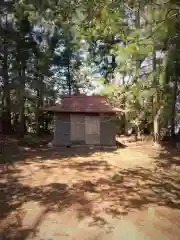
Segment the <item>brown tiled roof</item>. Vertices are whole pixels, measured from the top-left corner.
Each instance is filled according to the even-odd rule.
[[[52,112],[67,112],[92,113],[106,113],[121,112],[121,110],[117,108],[114,108],[108,104],[107,98],[103,96],[67,96],[65,97],[64,97],[61,104],[58,104],[50,107],[46,107],[42,108],[42,110]]]

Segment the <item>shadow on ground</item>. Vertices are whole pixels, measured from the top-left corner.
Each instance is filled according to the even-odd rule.
[[[159,153],[159,154],[157,158],[157,164],[159,167],[170,168],[174,166],[175,167],[180,166],[180,148],[179,150],[175,147],[177,146],[169,146],[169,144],[164,144],[162,149]]]
[[[47,160],[52,159],[50,160],[58,159],[60,160],[64,158],[81,157],[88,157],[92,155],[97,152],[113,152],[118,148],[122,148],[122,149],[127,147],[126,145],[121,143],[118,141],[116,141],[116,145],[115,147],[103,146],[93,147],[89,146],[81,147],[57,147],[55,148],[44,145],[31,147],[25,146],[22,147],[18,146],[17,142],[13,141],[8,143],[2,145],[1,147],[0,145],[0,164],[10,164],[10,165],[17,161],[24,161],[28,159],[34,159],[38,158],[44,160],[42,161]]]
[[[76,205],[76,217],[80,220],[88,216],[92,217],[93,221],[91,224],[102,226],[109,223],[102,217],[102,211],[114,217],[117,217],[128,214],[130,211],[143,209],[151,205],[162,206],[179,209],[180,207],[180,169],[178,157],[178,153],[173,151],[161,150],[156,160],[157,164],[154,169],[139,167],[127,169],[117,169],[115,174],[111,177],[104,174],[104,177],[94,179],[93,181],[83,181],[73,184],[55,183],[47,184],[42,186],[32,187],[21,183],[18,178],[19,170],[15,168],[8,169],[7,172],[1,173],[0,180],[0,189],[2,189],[0,203],[1,220],[6,218],[16,209],[18,213],[15,217],[15,221],[7,228],[2,226],[2,233],[3,239],[26,239],[29,234],[35,231],[35,230],[48,211],[60,212],[64,211]],[[21,211],[21,205],[30,201],[34,201],[39,203],[45,209],[34,225],[31,229],[22,229],[22,222],[23,214]],[[107,171],[113,168],[107,161],[94,161],[89,160],[79,163],[68,162],[62,166],[83,171],[91,171],[98,172],[102,167]],[[55,159],[59,158],[77,156],[76,149],[72,151],[67,149],[60,153],[53,150],[47,151],[42,149],[38,154],[45,160],[50,158]],[[79,156],[90,156],[92,152],[87,152],[83,149]],[[37,154],[37,151],[31,154]],[[41,163],[43,161],[36,159]]]

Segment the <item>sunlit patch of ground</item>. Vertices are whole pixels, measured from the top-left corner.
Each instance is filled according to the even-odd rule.
[[[6,171],[1,170],[0,180],[0,184],[2,191],[0,199],[1,227],[3,239],[78,239],[104,239],[151,239],[155,240],[168,239],[173,240],[180,239],[180,158],[175,149],[158,149],[153,147],[151,143],[135,143],[121,149],[116,150],[108,149],[69,148],[49,149],[44,148],[38,149],[26,149],[16,155],[17,161],[9,165]]]

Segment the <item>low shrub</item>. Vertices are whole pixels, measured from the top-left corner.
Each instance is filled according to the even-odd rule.
[[[24,137],[19,140],[19,145],[24,146],[24,145],[29,146],[36,146],[40,144],[41,140],[40,138],[35,135],[25,135]]]

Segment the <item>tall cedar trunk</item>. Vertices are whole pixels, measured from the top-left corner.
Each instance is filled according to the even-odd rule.
[[[156,43],[154,38],[153,37],[153,33],[151,28],[153,49],[152,54],[152,58],[153,76],[153,83],[152,85],[155,90],[156,88],[156,91],[154,95],[152,97],[153,122],[153,127],[154,141],[155,143],[159,143],[160,141],[160,122],[161,108],[160,104],[159,89],[158,82],[159,84],[157,77],[157,68],[156,63],[157,65],[156,52]],[[154,8],[152,5],[152,12],[154,12]],[[154,14],[153,17],[152,15],[154,23]]]
[[[39,54],[37,51],[36,56],[36,71],[35,75],[37,84],[36,94],[37,92],[36,107],[35,117],[36,127],[36,135],[40,135],[41,118],[41,113],[40,108],[43,104],[43,100],[42,96],[43,90],[43,77],[40,73],[39,65],[40,67],[39,58]]]
[[[39,135],[40,135],[40,131],[41,119],[41,114],[40,107],[41,107],[43,103],[42,94],[42,89],[43,91],[42,87],[43,89],[42,82],[43,84],[42,79],[40,79],[39,89],[37,89],[37,98],[36,113],[36,118],[35,116],[36,122],[36,134]]]
[[[44,130],[47,134],[49,126],[49,121],[47,117],[47,115],[44,119]]]
[[[178,83],[178,79],[179,81],[178,74],[178,70],[179,66],[178,65],[177,52],[175,56],[175,62],[174,60],[175,66],[174,77],[173,81],[174,80],[173,96],[172,109],[171,126],[171,136],[174,136],[175,134],[175,127],[176,123],[175,125],[176,113],[176,103],[177,99]],[[179,31],[179,23],[177,18],[176,20],[176,29],[178,33]],[[175,48],[177,50],[179,50],[179,47],[176,41]]]
[[[25,65],[23,64],[24,66],[19,70],[20,84],[20,101],[19,99],[20,107],[19,116],[20,122],[19,131],[19,135],[23,137],[25,133],[26,129],[25,124],[26,126],[25,119]]]
[[[12,119],[13,125],[13,129],[17,134],[18,130],[19,118],[19,113],[15,112],[17,113],[14,113]]]
[[[36,123],[36,134],[39,135],[40,135],[40,104],[41,106],[40,101],[40,97],[41,93],[40,95],[40,89],[37,89],[37,98],[36,113],[36,117],[35,115]]]
[[[136,16],[135,25],[136,29],[140,29],[140,6],[138,2],[136,12]],[[135,81],[133,82],[137,83],[138,80],[140,75],[140,61],[138,58],[136,61],[136,72]],[[136,125],[135,130],[135,139],[138,140],[139,130],[138,132],[138,128]]]
[[[135,25],[136,29],[140,29],[140,5],[138,4],[136,12],[136,18]],[[139,78],[140,74],[140,67],[141,63],[140,60],[136,60],[136,72],[135,81],[136,83]]]
[[[174,136],[175,134],[175,126],[176,110],[176,106],[177,94],[178,86],[177,82],[177,78],[175,75],[173,90],[173,99],[172,108],[171,123],[171,136]]]
[[[122,108],[124,111],[122,114],[121,118],[122,124],[122,126],[123,132],[121,133],[126,134],[126,113],[125,115],[126,101],[125,92],[124,90],[124,94],[122,102]],[[125,89],[125,72],[124,72],[122,80],[122,83]]]
[[[69,40],[69,36],[67,36],[68,38],[66,42],[67,46],[67,65],[68,63],[67,68],[67,74],[68,88],[68,92],[70,96],[72,92],[71,82],[71,78],[70,65],[70,47],[69,43],[70,45]]]
[[[67,75],[68,83],[68,87],[69,95],[71,95],[71,80],[70,67],[69,56],[68,58],[68,74],[67,72],[68,76]]]
[[[19,75],[20,85],[19,89],[20,93],[19,104],[20,104],[19,115],[20,120],[19,131],[20,136],[24,136],[27,130],[25,119],[25,104],[26,98],[25,94],[26,74],[26,65],[29,54],[28,47],[29,49],[28,39],[27,37],[30,31],[30,24],[28,20],[27,14],[24,14],[22,19],[20,20],[19,25],[19,36],[17,39],[17,55],[16,59],[18,64],[19,64]]]
[[[2,111],[2,131],[6,134],[8,134],[12,132],[11,119],[10,102],[10,88],[9,84],[8,67],[8,45],[6,35],[6,31],[4,31],[3,51],[2,69],[3,85],[3,94]],[[7,19],[6,20],[7,22]]]
[[[161,109],[160,111],[160,107],[159,100],[160,102],[159,96],[159,92],[157,88],[158,86],[157,81],[157,77],[156,60],[156,53],[155,44],[154,42],[153,53],[153,81],[153,85],[156,89],[156,92],[154,96],[153,97],[153,120],[154,136],[154,141],[157,143],[161,142],[160,141],[160,122],[159,124]]]

